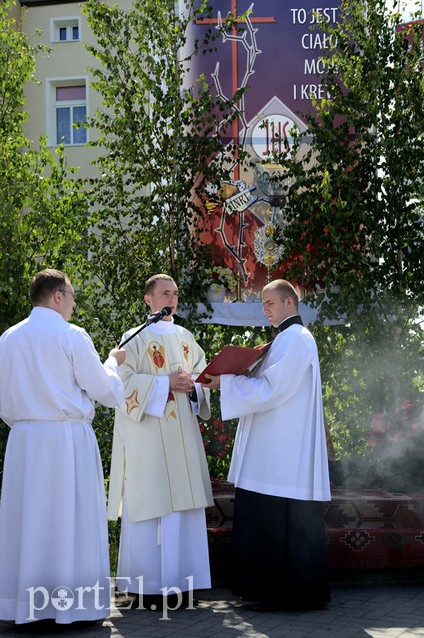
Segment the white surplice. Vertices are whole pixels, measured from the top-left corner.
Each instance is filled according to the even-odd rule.
[[[196,415],[209,416],[208,392],[204,393],[201,384],[196,385],[198,401],[192,404],[184,393],[169,392],[169,374],[180,368],[196,376],[205,368],[204,354],[189,331],[169,321],[161,321],[144,330],[126,346],[127,359],[120,371],[126,390],[126,409],[116,410],[109,499],[109,517],[113,519],[122,513],[121,536],[117,575],[117,588],[135,593],[154,594],[164,593],[162,589],[174,587],[184,591],[211,587],[205,508],[213,503],[207,464]]]
[[[11,427],[5,457],[0,514],[0,618],[21,623],[50,618],[61,624],[82,620],[93,620],[108,617],[110,609],[110,588],[107,521],[102,466],[96,439],[91,424],[94,413],[94,399],[110,407],[122,405],[124,394],[115,358],[109,358],[103,366],[88,334],[82,329],[65,321],[59,313],[47,308],[35,307],[28,318],[5,332],[0,339],[0,416]]]
[[[234,447],[228,480],[240,488],[263,494],[300,500],[325,501],[331,500],[326,442],[323,416],[320,371],[316,344],[310,332],[302,325],[292,325],[276,337],[262,363],[251,378],[232,375],[221,375],[221,411],[223,420],[240,417]]]

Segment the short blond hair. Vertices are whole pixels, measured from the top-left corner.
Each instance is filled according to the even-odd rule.
[[[168,275],[163,273],[159,273],[159,274],[154,275],[148,279],[145,285],[145,295],[151,295],[154,291],[157,282],[161,280],[170,281],[168,282],[176,283],[172,277]]]
[[[287,297],[291,297],[294,303],[296,310],[298,309],[299,300],[299,296],[296,290],[292,284],[288,281],[283,279],[277,279],[269,283],[263,288],[263,292],[267,290],[276,290],[283,302]]]

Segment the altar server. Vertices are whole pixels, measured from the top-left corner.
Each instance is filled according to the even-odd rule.
[[[236,488],[233,535],[233,590],[247,600],[256,601],[255,610],[306,609],[321,606],[330,601],[330,593],[322,502],[330,500],[328,464],[324,425],[319,362],[316,344],[312,335],[303,324],[298,311],[298,296],[293,286],[285,280],[276,280],[265,286],[262,293],[264,312],[278,333],[263,361],[251,377],[228,374],[210,378],[209,388],[220,387],[221,416],[225,420],[240,416],[228,479]]]
[[[173,318],[178,302],[178,287],[169,275],[157,274],[146,282],[144,300],[154,314],[168,307],[171,313],[142,330],[134,328],[123,336],[123,341],[128,339],[135,330],[139,333],[126,345],[127,359],[120,372],[125,388],[125,408],[116,410],[109,492],[109,517],[115,519],[122,514],[121,534],[117,578],[118,589],[137,594],[133,607],[161,610],[166,607],[193,606],[192,593],[194,589],[205,589],[211,586],[205,514],[205,507],[214,504],[205,454],[197,419],[198,413],[204,420],[210,416],[209,395],[195,379],[205,366],[205,354],[189,331],[175,324]]]
[[[35,274],[30,285],[30,299],[33,309],[29,317],[6,331],[0,338],[0,417],[11,427],[5,456],[0,514],[0,618],[20,624],[38,621],[62,624],[94,622],[110,614],[110,588],[107,519],[102,467],[96,439],[91,424],[94,414],[94,400],[112,408],[120,405],[124,398],[123,386],[118,373],[118,365],[125,360],[125,351],[114,348],[105,363],[101,363],[90,337],[83,329],[69,323],[75,304],[75,293],[69,278],[59,270],[47,269]]]

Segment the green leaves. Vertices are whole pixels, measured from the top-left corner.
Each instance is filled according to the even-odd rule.
[[[327,301],[324,308],[327,318],[342,316],[354,319],[360,314],[371,323],[392,312],[386,306],[390,298],[396,305],[399,321],[405,326],[424,301],[423,264],[417,254],[423,238],[423,213],[424,105],[422,23],[410,31],[400,28],[398,16],[389,13],[383,0],[352,2],[343,0],[340,5],[340,24],[320,26],[339,45],[322,53],[327,74],[320,79],[333,97],[316,103],[316,114],[309,117],[307,135],[313,137],[310,151],[303,160],[274,158],[296,173],[296,183],[290,193],[286,217],[290,223],[286,231],[286,253],[301,253],[302,259],[295,259],[286,275],[314,288],[317,283],[326,289]]]
[[[321,356],[325,408],[339,457],[366,447],[365,433],[370,426],[372,413],[391,409],[391,404],[422,390],[422,328],[418,321],[424,302],[423,252],[424,100],[422,22],[410,29],[401,28],[399,15],[389,13],[384,0],[341,0],[339,25],[320,25],[338,46],[322,53],[326,72],[321,79],[332,98],[315,102],[316,113],[309,117],[307,135],[313,140],[305,158],[283,156],[274,158],[297,177],[289,195],[284,217],[289,223],[285,230],[285,253],[294,255],[284,275],[299,282],[310,291],[308,301],[319,306],[321,320],[341,320],[343,325],[330,328],[316,328]],[[329,340],[320,340],[321,329]]]
[[[25,138],[23,126],[27,118],[24,91],[25,84],[34,79],[36,55],[46,49],[30,42],[30,38],[15,25],[11,15],[13,3],[8,0],[0,5],[0,213],[0,333],[25,317],[30,309],[27,296],[30,278],[38,270],[44,267],[55,267],[65,269],[77,286],[81,279],[80,274],[86,270],[74,246],[79,246],[83,255],[83,238],[90,224],[90,217],[87,211],[87,194],[84,189],[84,184],[72,178],[72,171],[67,167],[62,148],[58,149],[54,157],[48,150],[42,138],[36,145]]]
[[[207,31],[203,39],[188,42],[188,30],[193,20],[211,16],[207,2],[185,1],[178,12],[173,0],[134,1],[127,12],[115,5],[110,7],[93,0],[83,5],[90,26],[97,37],[97,45],[87,47],[95,59],[94,86],[108,110],[100,109],[89,124],[97,130],[99,140],[93,143],[99,150],[98,169],[102,177],[91,182],[97,214],[96,233],[90,234],[91,252],[96,255],[94,270],[96,277],[106,285],[101,305],[114,304],[119,297],[120,313],[130,323],[141,321],[146,311],[142,291],[143,282],[156,271],[164,271],[175,277],[181,289],[180,302],[192,308],[204,295],[206,287],[201,275],[208,264],[206,247],[198,242],[196,232],[203,215],[203,189],[207,180],[219,182],[227,175],[224,135],[225,127],[219,130],[220,123],[232,119],[231,101],[224,103],[215,101],[210,86],[203,75],[189,87],[187,78],[193,56],[208,49],[219,34],[215,29]]]

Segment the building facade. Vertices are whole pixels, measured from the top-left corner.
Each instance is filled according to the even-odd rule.
[[[86,118],[92,116],[101,105],[101,97],[90,85],[92,78],[91,68],[97,63],[84,47],[84,43],[94,43],[94,39],[82,10],[83,2],[70,2],[66,0],[19,0],[14,10],[15,17],[32,42],[48,46],[51,50],[49,54],[42,53],[38,56],[36,72],[38,83],[32,82],[27,84],[26,91],[27,110],[29,115],[25,133],[28,139],[35,141],[41,136],[47,138],[49,147],[53,149],[63,142],[65,146],[68,165],[80,168],[79,175],[88,177],[95,175],[95,169],[92,165],[97,151],[86,145],[92,138],[95,132],[82,126],[77,128],[72,125],[78,122],[84,122]],[[130,2],[120,0],[120,3],[124,9]]]

